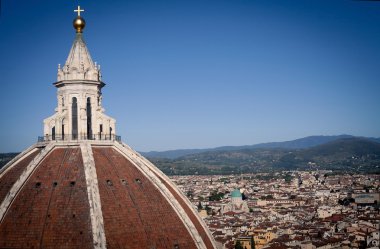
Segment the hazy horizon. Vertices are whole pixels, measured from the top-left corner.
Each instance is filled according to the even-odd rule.
[[[233,146],[231,147],[238,146],[248,146],[261,144],[283,142],[288,142],[292,141],[309,137],[322,136],[345,136],[345,135],[357,137],[370,138],[380,139],[380,137],[372,137],[360,136],[348,134],[339,134],[335,135],[312,135],[304,137],[296,138],[288,140],[274,141],[266,141],[257,143],[245,144],[228,144],[220,145],[209,147],[203,147],[193,148],[195,147],[189,148],[171,148],[160,150],[151,150],[145,151],[139,150],[139,151],[144,153],[155,152],[164,152],[168,151],[185,150],[190,150],[194,149],[196,150],[211,149],[221,147],[226,147]],[[8,151],[0,152],[1,153],[18,153],[22,151],[22,150],[18,151]]]

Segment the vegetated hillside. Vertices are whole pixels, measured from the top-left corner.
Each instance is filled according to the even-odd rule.
[[[369,154],[380,154],[380,143],[373,142],[367,139],[359,138],[346,138],[348,139],[343,139],[335,141],[319,146],[314,147],[307,150],[303,151],[304,156],[309,156],[309,157],[318,155],[324,157],[331,157],[332,155],[338,157],[344,157],[351,156],[361,157],[365,156]]]
[[[147,157],[156,158],[164,158],[175,159],[183,156],[205,152],[222,151],[222,152],[231,151],[235,151],[257,149],[261,148],[262,149],[278,148],[285,149],[303,149],[313,147],[319,145],[325,144],[333,141],[342,139],[347,138],[356,138],[351,135],[339,135],[337,136],[311,136],[298,139],[290,141],[280,142],[263,143],[259,144],[252,145],[236,146],[225,146],[213,148],[205,149],[192,149],[172,150],[159,152],[155,151],[149,152],[141,152],[141,154]],[[368,139],[380,143],[380,138],[367,138]]]
[[[165,173],[170,175],[177,174],[229,174],[246,173],[267,170],[270,165],[268,162],[277,161],[283,156],[289,153],[285,150],[281,149],[243,149],[245,150],[231,151],[211,151],[189,155],[174,159],[152,158],[147,158],[151,161]]]
[[[352,138],[355,136],[349,135],[339,135],[337,136],[310,136],[290,141],[280,142],[264,143],[256,145],[254,145],[254,147],[261,148],[276,148],[295,149],[303,149],[313,147],[319,145],[325,144],[330,142],[333,141],[346,138]]]
[[[273,165],[276,167],[287,168],[301,168],[306,166],[304,165],[321,167],[330,169],[353,170],[361,169],[367,171],[380,171],[380,143],[374,142],[368,139],[360,138],[347,138],[338,140],[322,145],[317,146],[307,149],[291,153],[283,157]]]
[[[145,157],[158,158],[165,158],[174,159],[185,155],[194,154],[205,152],[210,150],[212,149],[180,149],[178,150],[158,151],[143,152],[139,152]]]
[[[263,149],[247,149],[232,151],[211,151],[189,155],[174,159],[170,159],[150,158],[151,161],[167,174],[219,174],[244,173],[262,171],[269,171],[281,169],[294,170],[298,169],[302,170],[309,169],[332,169],[346,171],[380,172],[380,144],[367,139],[359,138],[345,138],[321,145],[306,149],[275,149],[271,148]]]
[[[368,138],[371,140],[375,142],[380,143],[380,138]]]

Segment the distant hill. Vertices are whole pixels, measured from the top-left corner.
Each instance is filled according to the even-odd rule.
[[[226,150],[222,151],[212,150],[199,153],[182,156],[174,159],[154,158],[149,159],[167,174],[217,174],[248,173],[260,171],[283,170],[289,170],[330,169],[355,172],[359,171],[376,173],[380,173],[380,143],[374,141],[370,139],[354,137],[351,136],[331,141],[327,143],[308,148],[256,148],[252,147],[238,150]]]
[[[301,152],[302,155],[310,158],[318,156],[319,157],[329,157],[333,156],[336,157],[347,156],[362,157],[368,154],[380,154],[380,143],[368,139],[362,138],[358,138],[352,137],[354,138],[346,138],[337,140],[321,145],[310,148]]]
[[[194,154],[205,152],[214,149],[180,149],[178,150],[159,151],[141,152],[140,152],[143,156],[153,158],[167,158],[172,159],[180,157],[185,155]]]
[[[337,140],[321,145],[306,149],[300,150],[282,157],[279,161],[274,164],[275,167],[288,167],[292,168],[303,167],[312,165],[323,166],[324,168],[335,169],[349,169],[353,170],[362,167],[367,168],[374,167],[380,169],[380,143],[370,139],[351,137],[353,138],[346,138]]]
[[[336,136],[310,136],[290,141],[264,143],[252,145],[238,146],[225,146],[213,148],[205,149],[190,149],[172,150],[159,152],[157,151],[145,152],[141,152],[141,154],[147,157],[154,158],[164,158],[173,159],[192,154],[195,154],[212,151],[233,151],[249,149],[266,148],[296,149],[302,149],[324,144],[337,140],[347,138],[355,138],[351,135],[338,135]],[[368,139],[380,143],[380,138],[367,138]]]

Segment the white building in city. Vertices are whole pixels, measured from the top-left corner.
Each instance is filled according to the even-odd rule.
[[[235,190],[231,192],[231,203],[226,204],[222,205],[221,209],[221,213],[224,214],[228,212],[249,212],[249,208],[247,202],[245,201],[243,201],[241,192],[237,189],[235,189]]]

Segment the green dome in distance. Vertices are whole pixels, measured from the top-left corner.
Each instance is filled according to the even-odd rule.
[[[237,197],[242,197],[242,195],[240,191],[241,190],[236,189],[235,190],[231,192],[231,196],[232,198]]]

